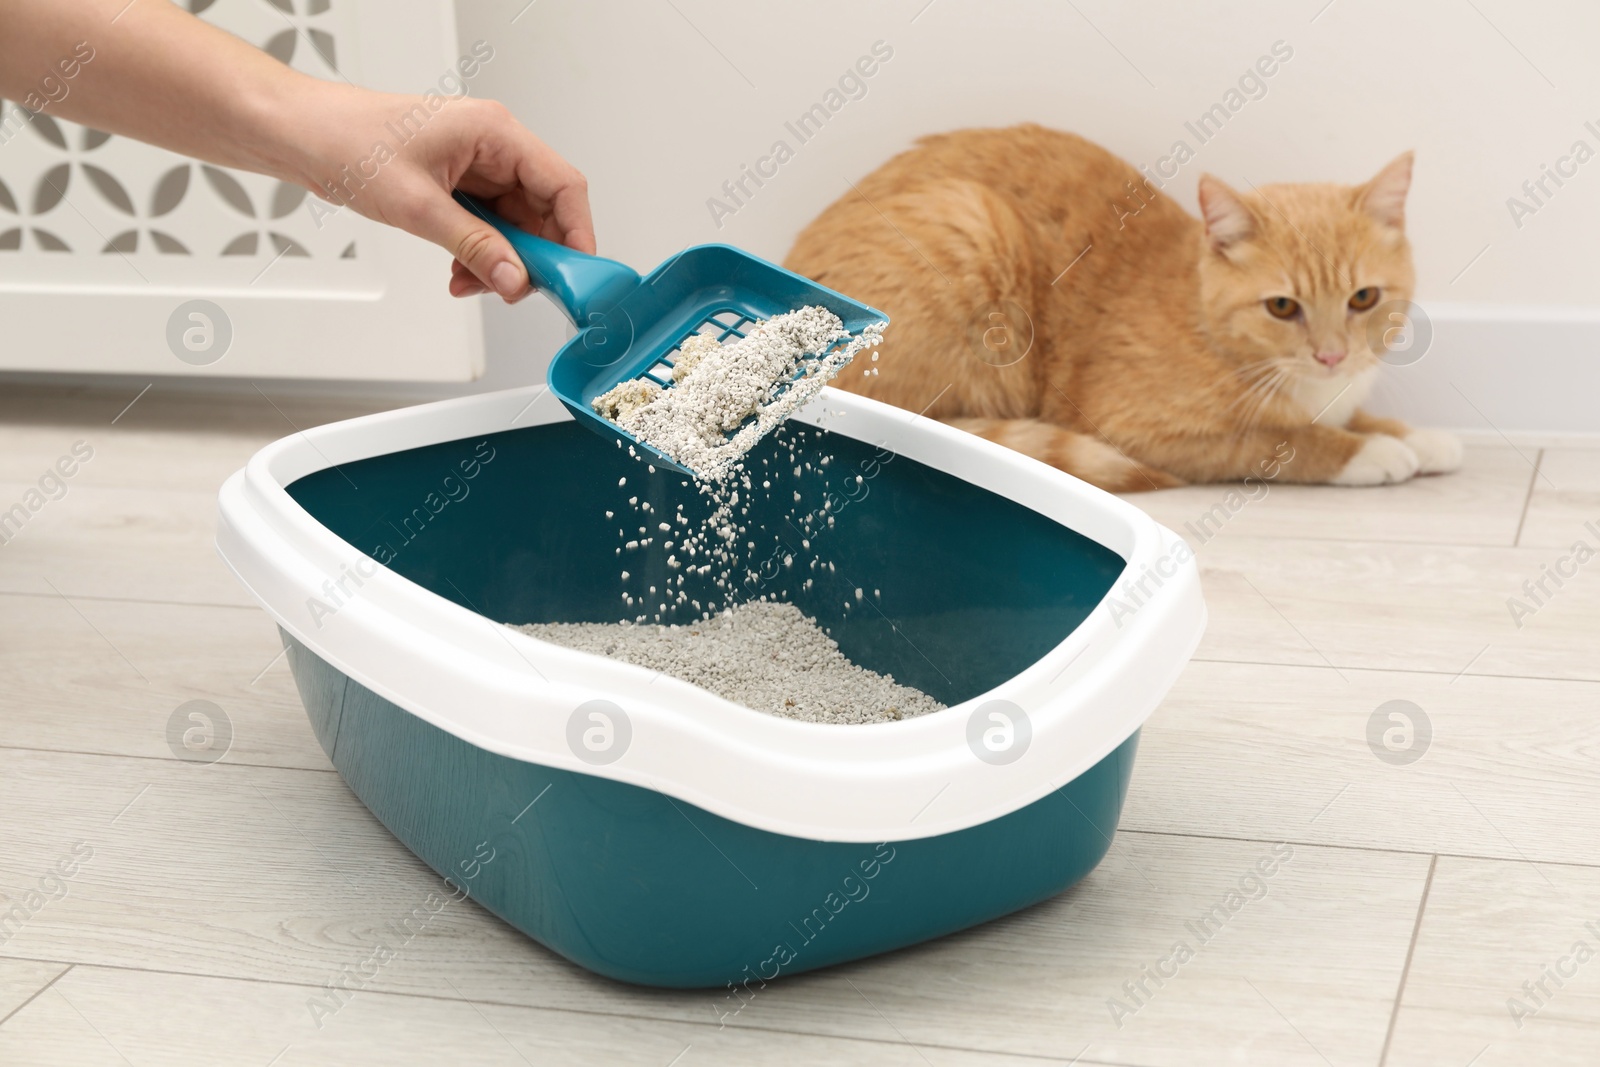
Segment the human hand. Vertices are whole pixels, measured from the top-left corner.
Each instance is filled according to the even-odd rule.
[[[525,267],[501,233],[452,199],[456,188],[488,201],[499,215],[531,233],[585,253],[596,252],[586,182],[582,174],[519,123],[501,103],[468,97],[446,98],[436,111],[429,111],[422,98],[377,93],[319,81],[312,89],[320,98],[296,113],[317,117],[296,126],[306,148],[292,175],[326,201],[347,205],[359,213],[439,244],[455,256],[448,291],[459,298],[493,291],[512,304],[532,292]],[[397,133],[411,134],[402,144]]]
[[[107,132],[122,134],[220,165],[248,169],[303,185],[324,199],[439,244],[455,255],[449,292],[460,297],[493,290],[510,303],[531,293],[525,268],[501,234],[452,200],[455,187],[488,200],[502,217],[538,235],[587,253],[596,250],[585,181],[579,172],[514,119],[504,105],[467,96],[385,94],[309,77],[172,4],[134,5],[124,0],[0,0],[6,19],[0,38],[0,96],[25,100],[33,72],[91,39],[96,42],[94,61],[75,78],[71,94],[51,103],[52,113]]]

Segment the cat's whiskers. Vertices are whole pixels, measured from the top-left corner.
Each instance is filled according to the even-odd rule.
[[[1233,377],[1245,384],[1258,380],[1286,363],[1285,357],[1277,356],[1273,356],[1243,364],[1233,370]]]
[[[1269,405],[1276,397],[1293,372],[1291,367],[1280,361],[1274,361],[1275,365],[1268,374],[1255,383],[1247,392],[1249,402],[1242,413],[1242,418],[1235,437],[1242,437],[1258,428],[1267,413]]]
[[[1253,431],[1258,428],[1265,418],[1273,401],[1277,399],[1280,388],[1287,375],[1283,375],[1268,389],[1263,391],[1261,396],[1246,422],[1247,429]]]
[[[1247,381],[1239,384],[1238,388],[1230,389],[1227,383],[1218,383],[1218,393],[1232,392],[1233,396],[1223,409],[1230,413],[1234,413],[1251,402],[1258,391],[1265,387],[1275,374],[1273,368],[1264,368]],[[1218,403],[1223,397],[1219,396]]]
[[[1279,363],[1280,357],[1273,356],[1243,364],[1233,370],[1234,376],[1242,380],[1248,380],[1272,368]]]
[[[1258,395],[1268,395],[1281,386],[1288,373],[1288,368],[1280,358],[1273,357],[1240,367],[1235,374],[1245,386],[1228,407],[1230,411],[1242,405],[1255,401]]]

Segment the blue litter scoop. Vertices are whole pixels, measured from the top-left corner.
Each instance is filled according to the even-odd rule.
[[[694,477],[690,470],[593,410],[591,402],[624,381],[646,377],[665,390],[673,386],[672,369],[680,344],[694,334],[707,334],[720,342],[743,337],[755,323],[810,305],[821,306],[838,316],[852,336],[888,318],[883,313],[742,250],[723,244],[698,245],[678,253],[644,277],[623,263],[579,252],[530,234],[499,217],[484,202],[458,191],[455,198],[492,225],[507,238],[527,269],[533,284],[559,307],[579,332],[554,355],[547,372],[548,386],[581,424],[602,436],[625,441],[655,465]],[[804,376],[809,363],[829,353],[808,353],[794,379]],[[849,343],[841,338],[828,352]]]

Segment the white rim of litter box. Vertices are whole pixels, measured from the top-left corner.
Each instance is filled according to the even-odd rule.
[[[571,418],[554,396],[538,386],[458,398],[344,421],[300,432],[261,449],[220,491],[217,545],[221,557],[279,625],[334,667],[382,697],[471,744],[504,756],[651,788],[749,826],[806,839],[854,842],[915,839],[953,832],[996,819],[1051,793],[1094,765],[1134,733],[1161,701],[1198,644],[1207,617],[1193,555],[1178,537],[1130,504],[1038,461],[930,419],[829,387],[793,418],[893,451],[1014,500],[1107,546],[1129,562],[1114,588],[1077,629],[1044,657],[998,687],[942,712],[892,723],[844,726],[799,722],[752,711],[673,677],[536,640],[470,611],[381,566],[319,524],[283,488],[314,471],[392,452]],[[630,718],[632,741],[616,762],[592,766],[567,747],[568,719],[580,704],[599,698],[615,701]],[[1033,735],[1021,758],[1003,766],[981,761],[967,743],[969,719],[994,699],[1010,701],[1026,712]],[[358,564],[372,575],[332,616],[312,617],[312,599],[328,600],[323,583]],[[1130,585],[1149,570],[1164,576],[1145,582],[1146,597]]]

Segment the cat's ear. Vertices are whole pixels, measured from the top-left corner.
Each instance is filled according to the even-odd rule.
[[[1404,229],[1405,213],[1405,202],[1411,181],[1413,154],[1409,150],[1391,162],[1372,179],[1357,189],[1357,204],[1373,219],[1383,225],[1398,229]]]
[[[1200,176],[1198,188],[1199,203],[1208,241],[1213,249],[1220,252],[1252,236],[1256,229],[1256,221],[1249,208],[1237,192],[1220,180],[1209,174]]]

